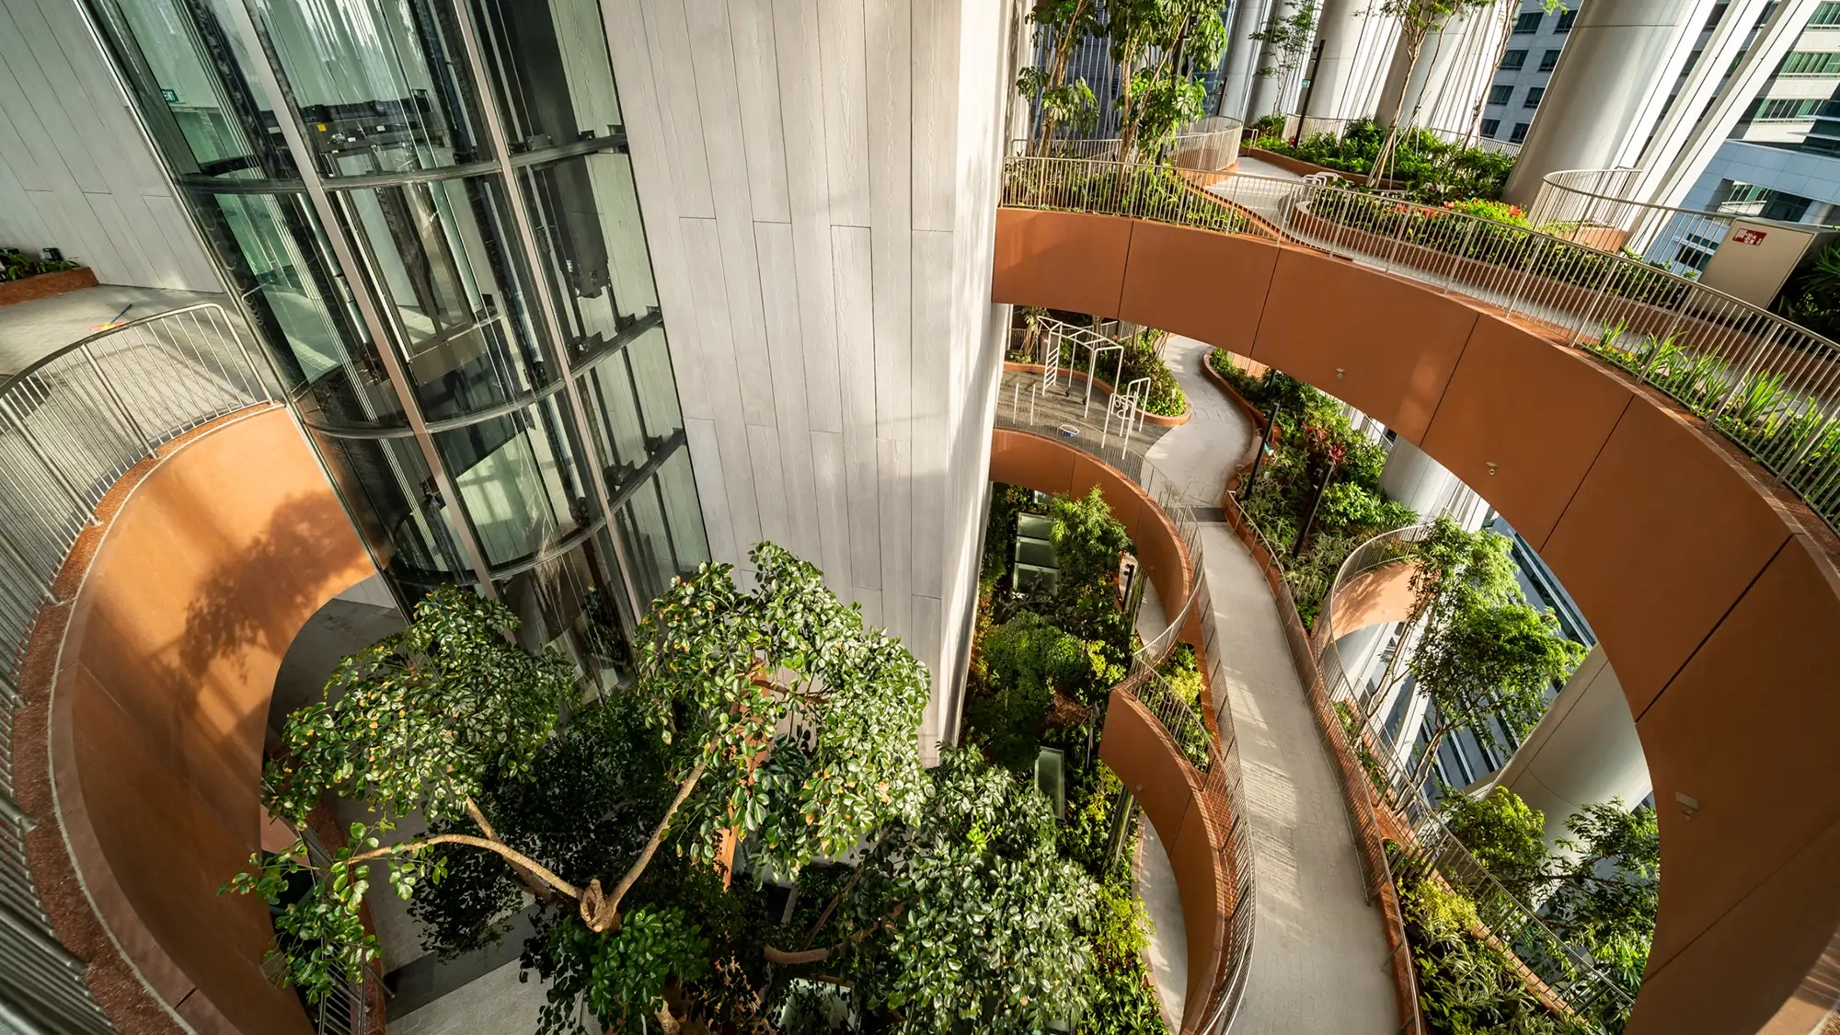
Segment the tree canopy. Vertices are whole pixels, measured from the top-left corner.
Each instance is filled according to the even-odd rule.
[[[815,568],[770,543],[754,550],[752,589],[741,589],[727,565],[709,565],[671,585],[652,605],[636,636],[634,685],[616,696],[581,701],[570,665],[557,654],[530,655],[511,643],[517,621],[505,607],[449,587],[419,604],[409,629],[341,663],[321,701],[295,712],[265,773],[264,800],[273,815],[300,826],[318,805],[343,797],[376,817],[350,828],[350,842],[316,863],[303,840],[282,856],[256,856],[225,888],[262,895],[280,909],[275,947],[283,979],[317,1000],[378,957],[377,941],[363,930],[362,904],[377,865],[424,925],[432,948],[450,957],[498,940],[528,903],[537,931],[524,945],[524,965],[550,982],[539,1030],[571,1033],[585,1012],[607,1031],[676,1030],[690,1016],[730,1023],[762,1018],[788,989],[782,975],[812,965],[849,973],[859,1007],[898,1019],[899,1031],[947,1031],[958,1018],[976,1019],[978,1030],[1029,1030],[1030,1019],[1077,1007],[1086,958],[1073,932],[1091,897],[1081,873],[1054,858],[1054,825],[1038,789],[954,750],[933,774],[921,769],[916,733],[929,690],[928,672],[897,640],[836,599]],[[833,899],[803,939],[765,907],[768,879]],[[826,948],[798,944],[820,934],[837,936]]]

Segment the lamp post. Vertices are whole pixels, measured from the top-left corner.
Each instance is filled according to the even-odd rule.
[[[1329,454],[1331,463],[1317,490],[1304,525],[1300,530],[1294,544],[1292,554],[1293,559],[1299,557],[1312,527],[1323,497],[1339,465],[1340,460],[1344,457],[1345,451],[1339,448],[1332,448]]]
[[[1262,434],[1259,449],[1255,457],[1255,462],[1243,487],[1235,494],[1237,499],[1243,501],[1250,498],[1264,457],[1268,449],[1276,418],[1281,409],[1281,405],[1274,404]]]

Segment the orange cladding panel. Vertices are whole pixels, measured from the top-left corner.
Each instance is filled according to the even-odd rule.
[[[1637,719],[1788,537],[1788,526],[1744,470],[1688,424],[1645,393],[1628,408],[1541,552],[1602,640]]]
[[[1633,396],[1631,388],[1577,352],[1559,347],[1499,318],[1484,313],[1479,319],[1421,444],[1426,452],[1485,497],[1537,549],[1541,548]]]
[[[168,449],[113,513],[73,606],[54,692],[53,766],[73,858],[100,916],[152,987],[201,1032],[304,1032],[308,1025],[295,995],[275,987],[262,972],[262,959],[272,933],[265,903],[253,897],[216,894],[260,843],[259,777],[268,706],[280,660],[302,625],[327,599],[375,571],[307,446],[283,409],[273,409],[212,427]]]
[[[1415,443],[1421,441],[1480,313],[1462,302],[1354,264],[1292,247],[1281,249],[1250,357],[1316,386],[1366,412]]]
[[[1835,779],[1836,744],[1840,731],[1840,681],[1834,670],[1835,632],[1840,629],[1840,577],[1804,536],[1793,536],[1637,723],[1653,778],[1664,842],[1660,921],[1651,953],[1650,969],[1663,966],[1713,923],[1840,820],[1840,780]],[[1802,970],[1816,958],[1840,919],[1840,870],[1831,870],[1800,890],[1806,913],[1775,931],[1769,942],[1748,949],[1754,952],[1803,952]],[[1677,805],[1677,793],[1698,800],[1699,808],[1689,820]]]
[[[1123,319],[1192,337],[1240,354],[1249,353],[1279,253],[1275,242],[1144,221],[1132,231],[1119,315]]]
[[[1125,218],[1064,212],[1031,211],[1003,208],[998,210],[996,250],[992,289],[992,302],[1041,306],[1116,317],[1134,221]]]

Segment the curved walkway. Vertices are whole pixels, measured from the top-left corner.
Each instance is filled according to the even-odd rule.
[[[1257,885],[1256,924],[1247,990],[1233,1031],[1269,1035],[1391,1035],[1396,1009],[1379,917],[1364,895],[1362,873],[1334,771],[1326,755],[1292,663],[1286,638],[1265,579],[1238,538],[1217,519],[1202,526],[1204,563],[1228,685],[1224,687],[1238,735],[1243,777],[1242,811],[1252,825]],[[1229,470],[1249,445],[1252,429],[1243,415],[1200,371],[1209,347],[1192,339],[1173,337],[1164,355],[1195,411],[1191,421],[1166,433],[1148,452],[1150,459],[1164,472],[1187,483],[1188,494],[1202,502],[1217,500]]]

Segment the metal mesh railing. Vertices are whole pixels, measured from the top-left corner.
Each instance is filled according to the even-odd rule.
[[[1673,397],[1772,472],[1830,526],[1840,532],[1840,345],[1762,309],[1651,265],[1535,230],[1320,183],[1063,159],[1010,158],[1002,204],[1006,206],[1118,215],[1301,243],[1480,302],[1573,347],[1591,352]]]
[[[1196,121],[1165,140],[1135,146],[1138,160],[1179,168],[1207,172],[1227,170],[1237,162],[1244,131],[1243,122],[1223,116],[1211,116]],[[1019,139],[1012,141],[1011,154],[1033,153],[1065,158],[1117,161],[1125,142],[1120,138],[1058,138],[1045,142]]]
[[[113,1030],[83,985],[84,964],[63,950],[45,917],[25,858],[24,838],[34,822],[15,805],[11,747],[14,715],[22,705],[16,671],[43,607],[57,603],[57,576],[76,539],[95,522],[96,511],[118,479],[168,441],[211,420],[259,404],[279,405],[234,321],[220,306],[208,303],[174,310],[109,329],[57,351],[0,384],[0,972],[6,979],[0,998],[0,1022],[33,1031],[102,1035]]]
[[[1741,214],[1684,209],[1634,200],[1647,171],[1637,168],[1560,170],[1544,177],[1539,191],[1528,212],[1529,223],[1543,232],[1607,251],[1623,249],[1672,268],[1700,269]]]
[[[1221,907],[1223,947],[1209,994],[1201,1035],[1224,1035],[1236,1013],[1244,991],[1254,930],[1256,882],[1248,828],[1236,804],[1241,798],[1241,767],[1236,729],[1226,696],[1227,674],[1212,615],[1213,609],[1205,571],[1196,505],[1186,486],[1159,469],[1143,452],[1146,440],[1125,434],[1114,436],[1086,423],[1049,418],[1017,394],[999,402],[995,425],[1055,439],[1098,458],[1138,485],[1172,522],[1183,545],[1190,582],[1188,595],[1171,611],[1165,600],[1165,627],[1134,652],[1126,677],[1113,691],[1130,697],[1156,718],[1177,753],[1187,761],[1202,809],[1207,813],[1219,873],[1225,877]],[[1200,643],[1195,648],[1213,697],[1212,729],[1205,709],[1190,705],[1156,670],[1181,641],[1184,629],[1198,617]]]
[[[1356,686],[1341,658],[1340,641],[1354,629],[1337,627],[1336,599],[1362,580],[1414,563],[1414,547],[1432,526],[1419,524],[1373,537],[1346,557],[1319,613],[1313,638],[1328,705],[1358,761],[1363,783],[1398,824],[1389,839],[1396,844],[1388,862],[1426,877],[1433,874],[1475,903],[1487,936],[1521,965],[1524,980],[1549,1004],[1601,1029],[1620,1031],[1634,1003],[1628,991],[1601,971],[1586,953],[1565,941],[1542,920],[1537,910],[1501,884],[1448,829],[1401,760],[1402,752],[1394,737],[1373,722],[1372,690]]]

